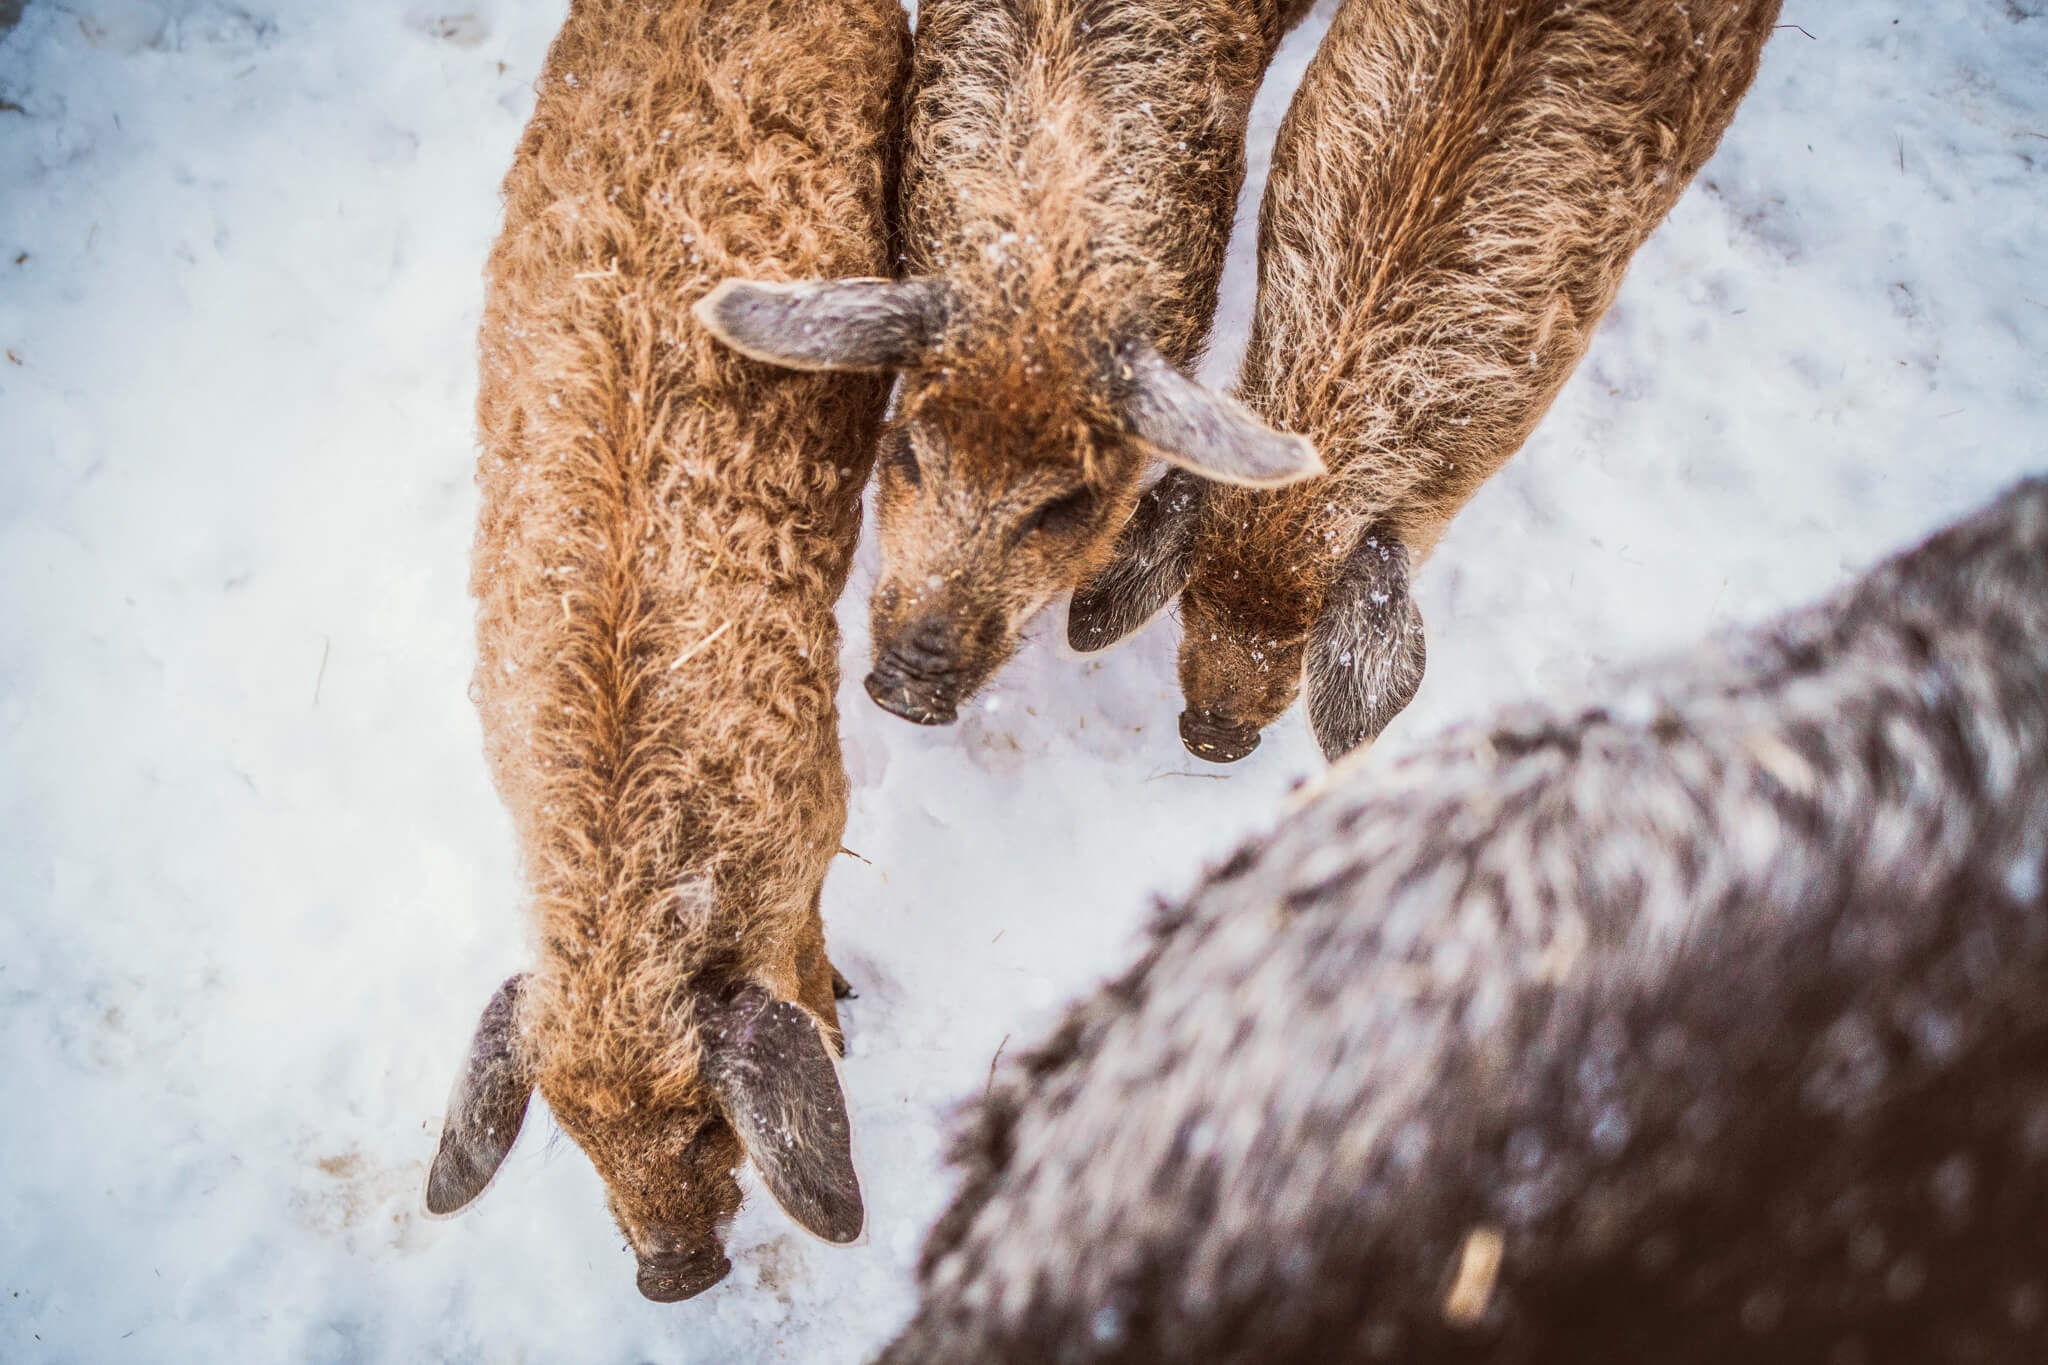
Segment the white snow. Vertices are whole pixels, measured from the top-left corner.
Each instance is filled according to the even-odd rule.
[[[562,2],[363,0],[32,0],[1,51],[0,172],[0,1001],[0,1360],[862,1361],[909,1311],[916,1244],[951,1187],[941,1163],[945,1113],[1047,1027],[1061,1003],[1124,963],[1153,893],[1181,891],[1321,764],[1298,716],[1237,767],[1204,767],[1177,742],[1172,625],[1098,660],[1063,656],[1057,617],[956,727],[923,731],[881,714],[862,694],[871,544],[845,604],[844,746],[857,793],[825,907],[836,958],[858,987],[845,1072],[859,1127],[871,1236],[851,1251],[808,1242],[757,1192],[733,1232],[728,1282],[678,1307],[643,1302],[589,1165],[538,1111],[489,1196],[453,1222],[424,1221],[417,1196],[455,1066],[489,991],[528,955],[509,827],[486,781],[470,702],[473,343],[496,194]],[[1575,690],[1604,668],[1800,602],[2044,465],[2048,395],[2048,14],[2037,0],[1845,6],[1793,0],[1755,88],[1718,155],[1638,260],[1588,359],[1532,442],[1463,515],[1419,579],[1431,641],[1427,682],[1374,761],[1498,701]],[[1228,382],[1249,316],[1253,215],[1270,137],[1325,18],[1289,40],[1255,114],[1254,159],[1209,379]]]

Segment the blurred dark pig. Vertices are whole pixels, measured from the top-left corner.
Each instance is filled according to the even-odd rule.
[[[926,1242],[917,1315],[883,1362],[1284,1365],[1588,1362],[2021,1365],[2048,1359],[2048,480],[2032,481],[1819,606],[1647,670],[1584,710],[1526,707],[1454,731],[1383,773],[1340,764],[1319,793],[1160,918],[1146,956],[1001,1077],[956,1149],[965,1184]]]

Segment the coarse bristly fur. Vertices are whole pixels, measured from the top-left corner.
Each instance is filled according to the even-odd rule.
[[[1247,846],[1159,922],[1143,961],[1069,1016],[1043,1048],[1010,1064],[956,1148],[965,1184],[923,1251],[923,1306],[884,1362],[1335,1364],[1351,1362],[1747,1361],[2023,1365],[2048,1344],[2048,480],[2033,480],[1818,607],[1633,675],[1600,707],[1524,707],[1455,731],[1383,776],[1346,763],[1271,836]]]
[[[1280,132],[1260,218],[1259,293],[1239,396],[1270,423],[1313,440],[1330,473],[1271,493],[1202,483],[1176,470],[1127,531],[1119,568],[1077,594],[1068,625],[1075,648],[1099,648],[1146,621],[1182,583],[1184,734],[1196,754],[1223,762],[1243,756],[1294,700],[1306,666],[1312,725],[1331,758],[1373,738],[1414,695],[1423,669],[1421,620],[1408,596],[1407,575],[1474,491],[1522,445],[1580,359],[1636,251],[1711,154],[1753,78],[1779,8],[1775,0],[1680,4],[1667,0],[1411,0],[1346,0],[1305,76]]]
[[[805,367],[896,368],[904,373],[900,417],[884,441],[878,505],[884,570],[872,603],[876,664],[868,690],[883,707],[914,721],[944,724],[1014,650],[1025,621],[1106,561],[1153,455],[1194,462],[1219,475],[1270,485],[1320,468],[1306,442],[1274,432],[1233,403],[1185,379],[1208,336],[1244,164],[1245,125],[1257,85],[1282,35],[1309,8],[1309,0],[932,0],[920,7],[902,176],[909,280],[790,291],[737,287],[713,300],[706,321],[746,352]]]
[[[838,636],[832,608],[848,573],[887,380],[772,370],[715,343],[690,309],[721,278],[881,272],[889,267],[887,208],[908,58],[907,22],[895,0],[576,0],[548,55],[533,116],[504,185],[505,226],[490,259],[481,344],[481,512],[474,552],[479,654],[474,684],[492,773],[517,827],[537,932],[539,962],[484,1020],[429,1186],[430,1209],[461,1207],[502,1157],[533,1085],[598,1168],[651,1298],[685,1297],[723,1275],[722,1226],[740,1204],[734,1168],[751,1155],[770,1190],[808,1228],[835,1241],[858,1235],[860,1210],[829,1053],[839,1033],[818,900],[844,825],[847,792],[835,722]],[[790,1136],[826,1140],[838,1187],[822,1193]],[[750,1139],[764,1122],[788,1128],[765,1155]]]

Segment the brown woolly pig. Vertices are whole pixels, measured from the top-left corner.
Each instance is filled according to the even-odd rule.
[[[1224,763],[1247,755],[1306,683],[1310,722],[1325,753],[1333,758],[1374,737],[1413,697],[1424,671],[1424,636],[1408,577],[1460,506],[1521,446],[1580,359],[1632,256],[1712,152],[1754,75],[1779,7],[1775,0],[1680,4],[1665,0],[1347,0],[1310,65],[1280,132],[1261,215],[1259,296],[1239,393],[1266,420],[1312,439],[1331,472],[1274,493],[1210,486],[1177,469],[1146,495],[1123,540],[1117,565],[1074,596],[1067,635],[1075,649],[1099,649],[1144,623],[1182,586],[1181,736],[1195,755]]]
[[[505,184],[506,224],[492,255],[481,343],[481,510],[472,584],[479,601],[477,696],[494,778],[514,817],[533,898],[540,961],[490,1001],[457,1085],[425,1195],[430,1212],[447,1214],[477,1196],[511,1148],[534,1087],[600,1172],[647,1297],[666,1302],[699,1293],[728,1272],[722,1232],[742,1201],[736,1170],[748,1158],[793,1221],[833,1243],[856,1240],[865,1221],[834,1059],[840,1036],[818,898],[845,821],[846,786],[836,734],[837,633],[833,613],[856,539],[860,495],[887,395],[882,379],[791,374],[762,367],[713,342],[689,310],[717,279],[886,269],[885,202],[908,39],[897,0],[724,0],[720,4],[577,0],[547,59],[535,111]]]
[[[1455,732],[1382,775],[1341,764],[1323,791],[1160,919],[1144,960],[1071,1014],[1044,1048],[1011,1064],[958,1149],[966,1181],[924,1247],[922,1306],[885,1365],[1368,1365],[1609,1365],[2035,1365],[2048,1357],[2048,480],[2035,480],[1813,610],[1639,673],[1602,708],[1525,707]]]
[[[1249,104],[1276,45],[1311,0],[932,0],[920,6],[902,186],[911,279],[724,285],[699,308],[708,327],[747,354],[803,369],[903,370],[900,418],[884,441],[878,503],[884,570],[872,603],[875,665],[866,687],[883,708],[919,723],[946,723],[1014,650],[1025,621],[1106,561],[1155,454],[1215,478],[1265,486],[1319,470],[1308,443],[1270,430],[1238,405],[1185,379],[1207,340],[1243,166]]]

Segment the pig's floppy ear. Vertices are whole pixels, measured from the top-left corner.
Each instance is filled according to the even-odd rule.
[[[1204,484],[1190,472],[1175,466],[1146,492],[1120,535],[1111,567],[1074,591],[1068,610],[1067,637],[1070,647],[1081,653],[1107,648],[1149,621],[1181,590],[1189,576],[1193,534],[1200,517]]]
[[[1165,459],[1210,480],[1256,487],[1278,487],[1324,472],[1324,465],[1309,440],[1273,429],[1240,403],[1187,378],[1148,342],[1124,346],[1120,358],[1120,418],[1125,431],[1150,445]]]
[[[470,1203],[488,1184],[517,1139],[535,1080],[519,1046],[517,1014],[524,976],[506,980],[486,1005],[471,1044],[470,1055],[451,1096],[439,1149],[430,1170],[425,1191],[425,1209],[434,1216],[450,1215]]]
[[[1312,729],[1327,759],[1333,761],[1377,736],[1412,699],[1421,684],[1426,662],[1423,620],[1409,592],[1409,554],[1406,547],[1383,527],[1369,528],[1346,561],[1310,633],[1305,663],[1306,704]]]
[[[876,278],[776,283],[727,279],[694,304],[693,312],[702,325],[722,342],[754,360],[798,370],[880,371],[915,365],[930,349],[944,326],[946,288],[933,278],[898,281]]]
[[[829,1242],[845,1244],[858,1240],[864,1227],[864,1208],[852,1154],[849,1116],[828,1045],[818,1021],[802,1007],[751,985],[709,1012],[699,1024],[707,1074],[729,1120],[773,1198],[800,1227]]]

